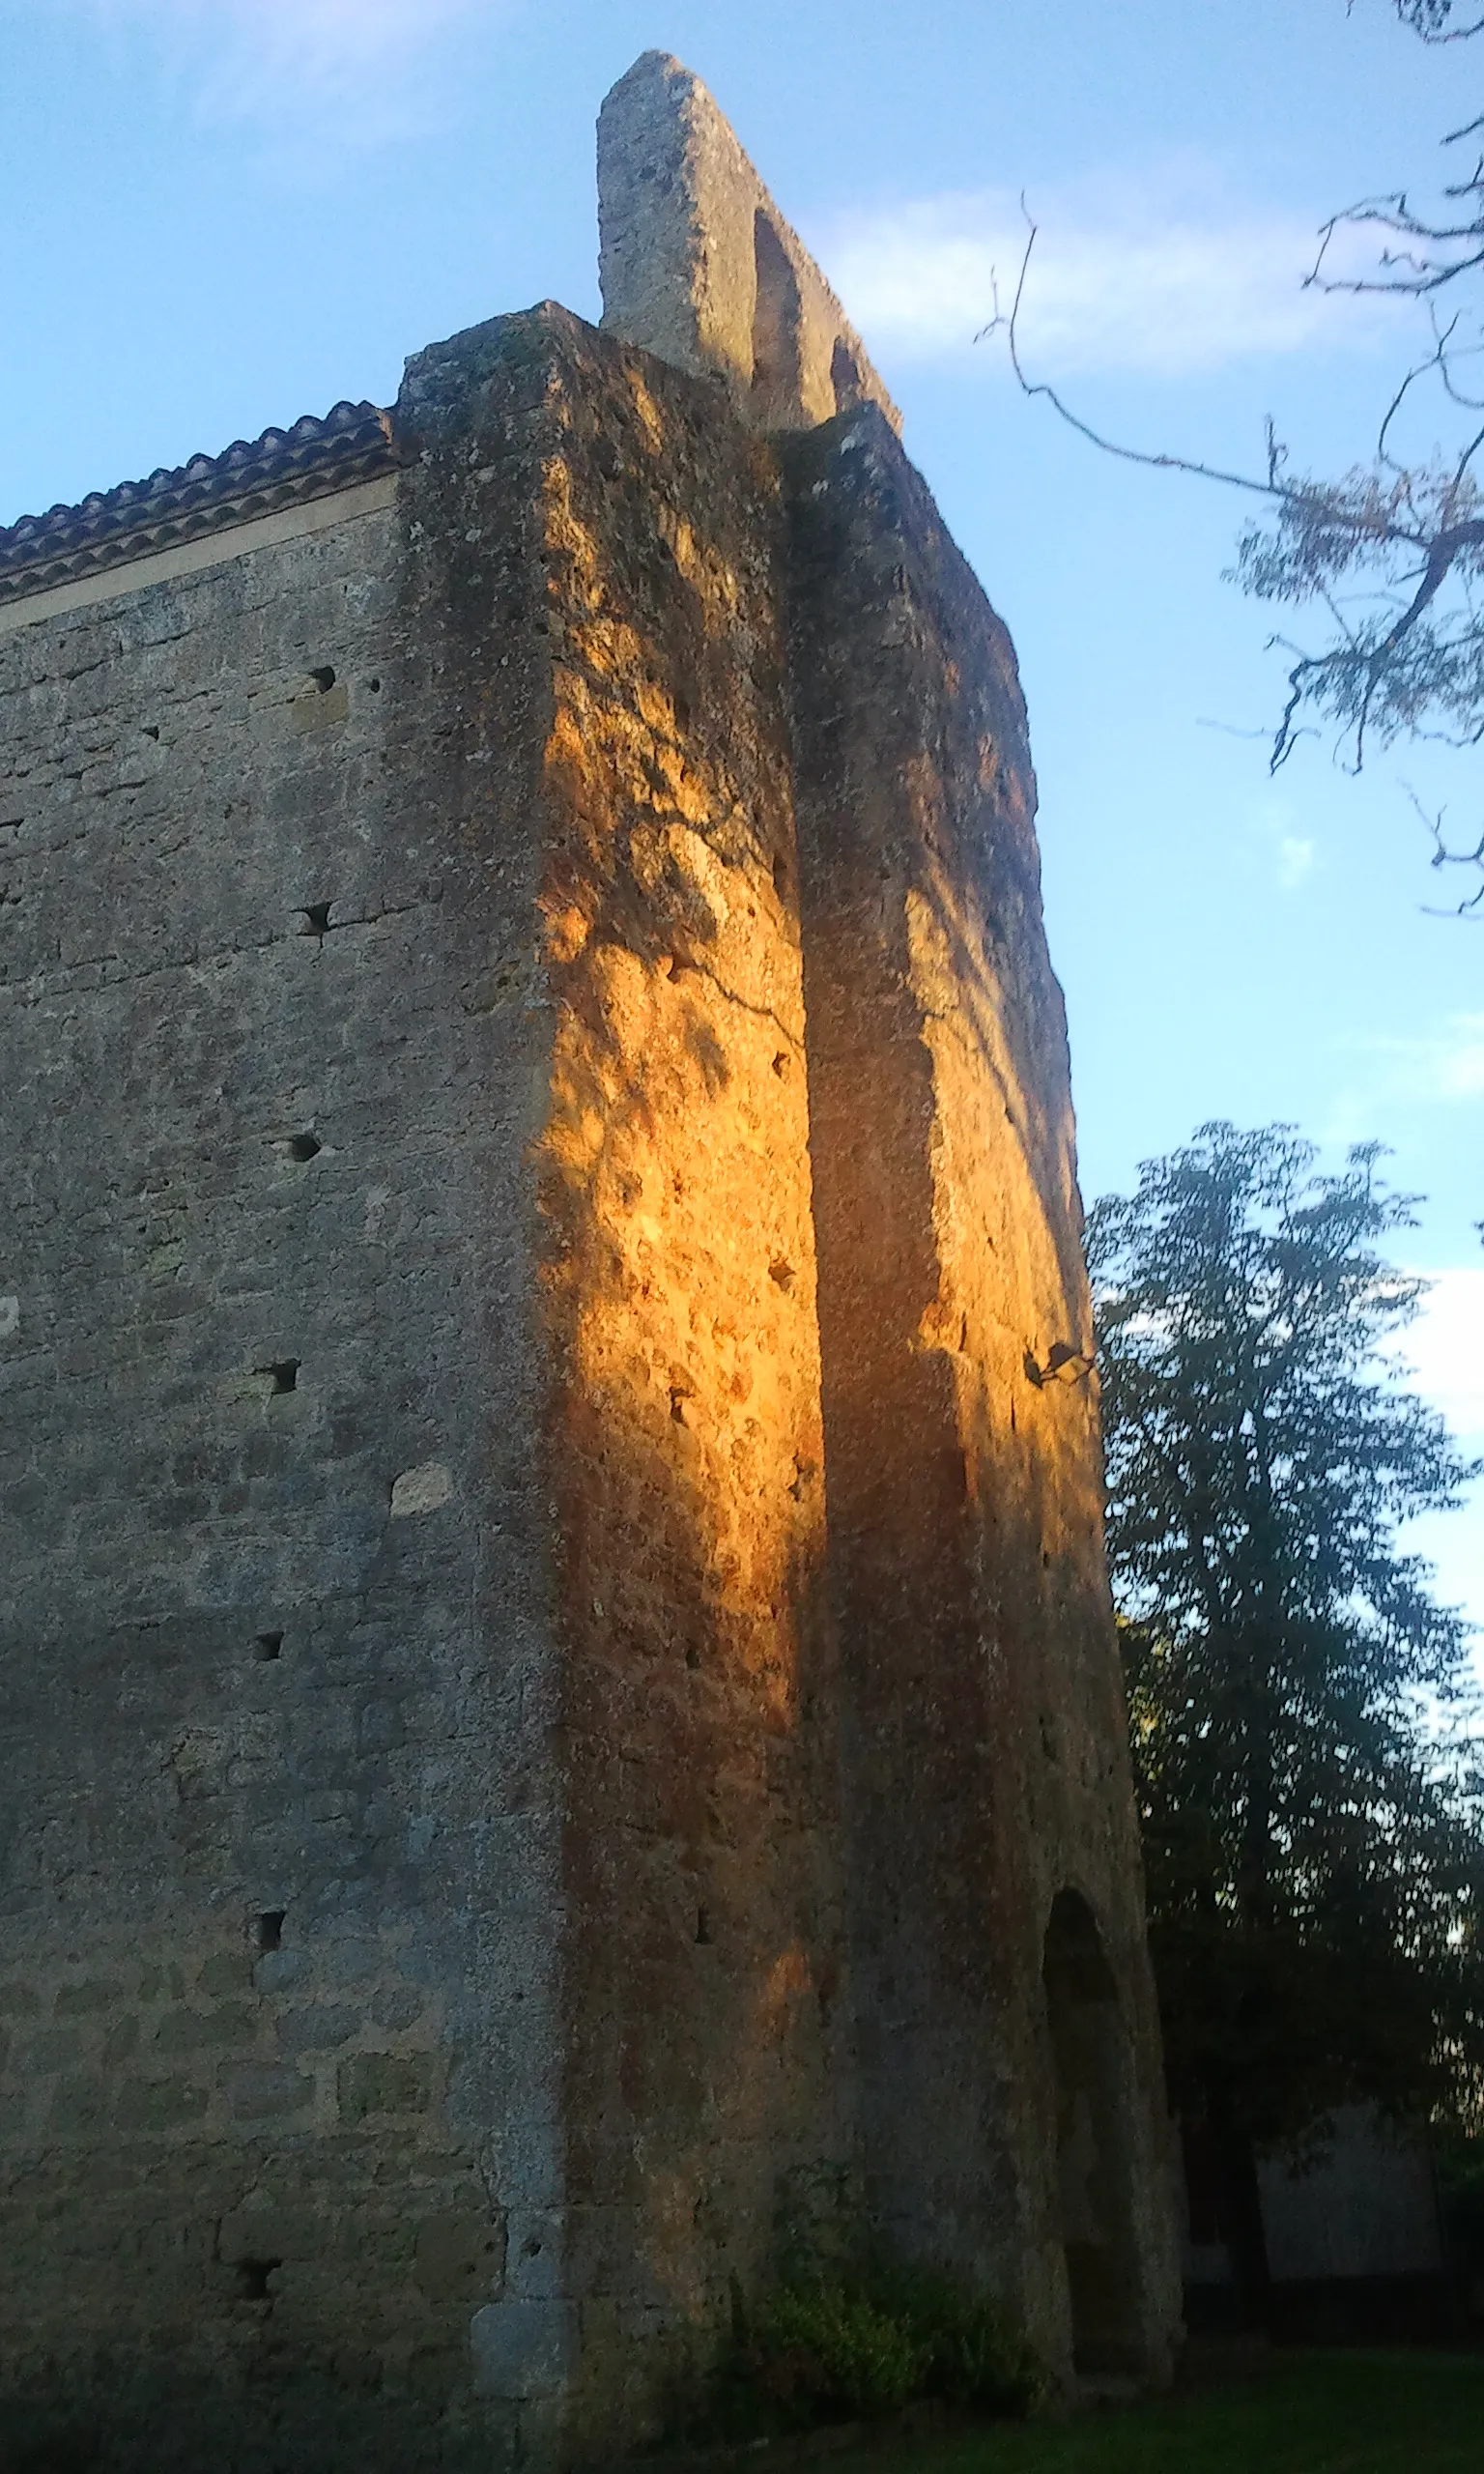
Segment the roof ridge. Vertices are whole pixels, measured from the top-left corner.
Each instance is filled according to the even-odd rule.
[[[0,527],[0,602],[12,600],[345,487],[394,468],[404,460],[388,412],[368,401],[340,400],[323,417],[305,414],[287,428],[271,426],[252,440],[238,439],[216,455],[195,454],[180,467],[157,469],[153,474]]]

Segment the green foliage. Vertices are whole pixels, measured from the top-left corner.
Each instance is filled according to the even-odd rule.
[[[1380,1187],[1374,1148],[1355,1150],[1340,1177],[1315,1176],[1313,1148],[1285,1127],[1246,1134],[1211,1124],[1185,1148],[1145,1165],[1134,1196],[1104,1198],[1089,1218],[1109,1477],[1108,1545],[1124,1642],[1156,1963],[1174,2101],[1250,2141],[1291,2137],[1335,2104],[1369,2098],[1402,2111],[1467,2097],[1484,2057],[1484,1865],[1465,1727],[1471,1713],[1465,1626],[1430,1598],[1426,1568],[1397,1545],[1399,1521],[1454,1502],[1468,1476],[1435,1413],[1398,1388],[1378,1350],[1413,1310],[1420,1287],[1383,1259],[1378,1241],[1411,1222],[1410,1203]]]
[[[706,2432],[728,2436],[799,2431],[833,2422],[879,2420],[921,2399],[943,2399],[961,2408],[1012,2414],[1026,2412],[1041,2391],[1035,2361],[989,2298],[966,2281],[934,2271],[880,2269],[853,2276],[820,2275],[779,2284],[750,2316],[738,2309],[733,2344],[723,2364],[703,2417]]]
[[[868,2294],[832,2283],[808,2287],[783,2287],[771,2295],[758,2314],[748,2351],[761,2392],[791,2409],[802,2409],[802,2419],[872,2418],[898,2410],[919,2392],[925,2366],[923,2345],[911,2324],[877,2307]]]
[[[924,2355],[920,2395],[940,2397],[958,2407],[1014,2414],[1026,2413],[1040,2399],[1042,2384],[1036,2359],[992,2299],[974,2284],[939,2270],[916,2268],[878,2271],[872,2285],[878,2302],[911,2331]]]
[[[1284,2348],[1243,2377],[1231,2377],[1117,2410],[1081,2414],[871,2451],[829,2462],[847,2474],[1477,2474],[1484,2419],[1484,2361],[1437,2349],[1357,2351],[1338,2348],[1311,2354]]]

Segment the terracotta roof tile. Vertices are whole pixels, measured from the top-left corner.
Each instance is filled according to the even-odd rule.
[[[388,415],[371,403],[341,401],[323,419],[306,415],[288,429],[270,428],[254,441],[238,441],[214,458],[200,454],[180,468],[158,470],[145,478],[0,528],[0,604],[31,594],[353,485],[396,467],[401,460]]]

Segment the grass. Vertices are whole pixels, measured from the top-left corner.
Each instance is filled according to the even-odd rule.
[[[1096,2410],[1064,2422],[1000,2426],[976,2435],[830,2460],[834,2474],[1484,2474],[1484,2357],[1433,2352],[1327,2350],[1278,2354],[1249,2376],[1134,2406]]]

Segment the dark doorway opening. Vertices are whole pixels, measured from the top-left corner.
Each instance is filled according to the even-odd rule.
[[[1054,1901],[1044,1942],[1043,1974],[1056,2086],[1058,2187],[1072,2322],[1074,2366],[1079,2373],[1134,2373],[1144,2369],[1139,2259],[1133,2226],[1128,2059],[1116,1985],[1091,1908],[1077,1892],[1065,1888]]]

